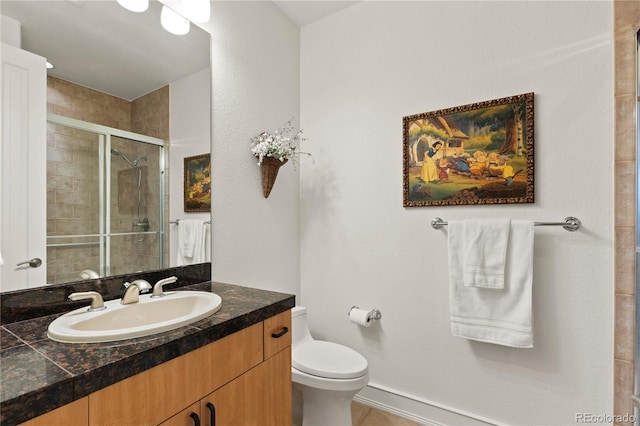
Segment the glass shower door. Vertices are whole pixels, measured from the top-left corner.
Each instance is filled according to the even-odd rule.
[[[100,254],[100,151],[105,139],[97,133],[48,122],[47,130],[47,283],[60,283],[79,280],[83,275],[102,274]]]
[[[163,213],[161,208],[162,192],[160,170],[161,151],[162,147],[119,137],[111,136],[109,185],[110,189],[109,232],[109,275],[115,275],[139,271],[162,268],[162,230]]]
[[[158,269],[164,266],[164,142],[159,139],[65,117],[50,115],[48,121],[48,144],[47,165],[48,181],[47,204],[47,283],[52,284]]]

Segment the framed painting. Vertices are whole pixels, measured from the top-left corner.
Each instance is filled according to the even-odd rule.
[[[196,156],[184,158],[184,212],[211,212],[211,188],[210,165],[210,154],[204,154]]]
[[[403,203],[404,207],[425,206],[527,203],[534,203],[534,93],[528,93],[403,117]]]

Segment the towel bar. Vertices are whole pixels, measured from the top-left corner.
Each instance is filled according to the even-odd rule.
[[[175,221],[169,221],[170,225],[171,224],[179,225],[180,219],[176,219]],[[204,224],[211,224],[211,220],[207,220],[209,221],[205,221]]]
[[[581,226],[580,220],[575,217],[566,217],[563,222],[534,222],[534,226],[562,226],[566,230],[572,232],[578,230]],[[434,217],[431,221],[431,225],[434,229],[438,229],[449,224],[446,222],[442,219],[438,217]]]

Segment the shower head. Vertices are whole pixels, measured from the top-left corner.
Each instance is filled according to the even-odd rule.
[[[143,156],[134,161],[134,163],[137,167],[137,165],[139,162],[144,160],[145,161],[147,160],[147,156],[145,156],[147,155]]]
[[[136,168],[139,162],[143,160],[147,160],[147,156],[143,156],[133,161],[130,160],[127,156],[117,149],[113,148],[111,148],[111,154],[114,155],[119,156],[125,160],[131,167]]]

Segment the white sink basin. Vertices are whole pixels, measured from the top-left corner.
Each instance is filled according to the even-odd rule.
[[[213,293],[194,291],[177,291],[175,292],[166,292],[164,297],[158,298],[152,298],[148,295],[141,295],[137,303],[122,305],[120,299],[109,301],[104,303],[107,309],[89,312],[86,306],[67,313],[53,321],[48,328],[48,337],[56,341],[68,343],[89,343],[114,341],[146,336],[157,333],[172,330],[197,321],[215,313],[220,309],[222,301],[219,295]]]

